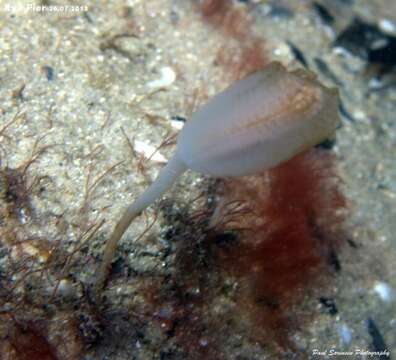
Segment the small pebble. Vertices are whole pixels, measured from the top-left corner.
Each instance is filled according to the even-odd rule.
[[[273,52],[275,56],[283,58],[289,60],[287,61],[291,61],[293,59],[293,55],[289,46],[285,43],[280,43],[274,50]]]
[[[356,109],[353,113],[353,115],[352,115],[354,119],[359,120],[364,120],[366,119],[366,115],[362,110]]]
[[[338,332],[342,342],[346,345],[348,345],[351,343],[352,339],[352,332],[350,328],[344,323],[340,323],[342,324],[338,324]]]
[[[71,281],[67,279],[62,279],[59,283],[58,290],[58,294],[62,296],[63,297],[69,298],[74,296],[75,294],[75,290]]]

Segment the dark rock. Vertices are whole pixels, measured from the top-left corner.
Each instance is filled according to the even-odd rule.
[[[343,83],[337,77],[329,67],[325,61],[319,58],[314,58],[314,61],[317,68],[320,73],[331,81],[336,85],[339,86],[343,86]]]
[[[324,24],[329,25],[333,25],[335,20],[334,17],[325,6],[317,2],[313,2],[312,6],[314,10],[318,15]]]
[[[378,327],[374,321],[370,318],[368,318],[366,322],[367,328],[370,335],[372,339],[372,347],[375,352],[378,352],[387,351],[388,348],[382,335]]]
[[[342,31],[337,37],[333,45],[337,47],[342,47],[354,55],[366,60],[370,64],[375,64],[383,66],[387,68],[394,68],[396,65],[396,37],[390,35],[385,33],[375,25],[369,24],[358,18],[355,18],[347,28]]]
[[[337,272],[341,271],[341,264],[338,257],[337,253],[333,250],[331,250],[328,255],[328,264]]]
[[[54,78],[54,71],[52,67],[46,65],[42,67],[42,69],[48,81],[52,81]]]
[[[331,139],[327,139],[323,141],[314,147],[324,149],[326,150],[329,150],[333,148],[336,142],[335,138]]]
[[[237,237],[236,233],[230,232],[226,232],[224,233],[216,234],[214,239],[217,246],[221,248],[226,248],[233,245],[237,241]]]
[[[309,68],[308,63],[302,51],[290,41],[287,41],[288,46],[289,46],[292,53],[296,60],[301,63],[304,67],[308,69]]]
[[[176,116],[171,116],[171,120],[178,121],[185,123],[187,121],[186,118],[185,118],[181,116],[175,115]]]
[[[330,315],[334,316],[335,315],[338,313],[338,309],[336,305],[335,300],[332,298],[324,297],[320,297],[319,300],[322,305]]]

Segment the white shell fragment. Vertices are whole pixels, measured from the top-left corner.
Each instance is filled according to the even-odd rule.
[[[395,35],[396,33],[396,24],[391,21],[392,20],[386,19],[381,19],[378,24],[380,29],[386,33],[391,35]]]
[[[176,79],[176,74],[174,70],[170,67],[164,67],[160,69],[161,77],[158,79],[151,81],[147,83],[147,86],[153,89],[165,88],[168,87],[173,84],[173,83]]]
[[[312,73],[301,70],[289,72],[279,63],[273,63],[264,69],[237,82],[214,98],[192,115],[191,121],[187,122],[178,138],[177,153],[181,160],[191,169],[202,173],[220,177],[248,175],[273,167],[314,146],[328,138],[333,134],[339,121],[338,112],[338,90],[329,89],[320,84]]]
[[[184,123],[180,121],[172,120],[171,121],[171,126],[176,129],[179,130],[180,130],[184,127]]]
[[[134,144],[134,150],[138,153],[143,155],[151,160],[155,162],[161,163],[165,163],[168,161],[157,149],[157,148],[150,145],[144,142],[135,139]]]
[[[375,286],[374,284],[373,290],[381,299],[383,301],[387,303],[391,303],[396,300],[396,294],[395,290],[390,287],[386,282],[378,281],[376,281]]]

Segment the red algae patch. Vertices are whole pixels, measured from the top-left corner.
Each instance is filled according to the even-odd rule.
[[[243,337],[248,343],[257,345],[271,354],[291,354],[304,356],[304,352],[294,340],[297,332],[302,331],[317,313],[321,297],[332,295],[335,275],[341,267],[337,254],[347,240],[345,223],[348,205],[341,191],[341,179],[336,175],[335,156],[327,150],[314,149],[257,176],[218,180],[209,186],[207,205],[192,214],[187,211],[188,206],[181,210],[169,209],[164,211],[165,221],[172,225],[171,231],[163,236],[171,240],[175,247],[171,271],[167,277],[151,283],[141,291],[147,301],[149,321],[157,324],[170,347],[172,356],[176,358],[201,359],[226,359],[230,352],[238,352],[237,338]]]
[[[340,266],[336,253],[346,239],[343,226],[346,214],[347,203],[340,190],[340,181],[335,172],[334,156],[326,151],[314,149],[258,176],[240,179],[226,180],[222,192],[222,204],[239,204],[240,209],[249,209],[241,216],[233,216],[223,225],[216,226],[225,232],[235,229],[244,229],[238,232],[237,240],[227,246],[223,246],[218,253],[220,266],[225,272],[235,277],[240,285],[238,299],[240,312],[248,311],[257,328],[255,333],[275,340],[283,348],[294,348],[289,340],[294,330],[298,329],[306,319],[298,314],[298,304],[315,289],[331,285],[331,276]],[[223,219],[227,217],[227,205],[221,205],[224,209],[217,209],[216,216]]]
[[[221,66],[224,70],[225,75],[231,82],[242,78],[249,74],[262,68],[269,63],[269,57],[266,52],[265,46],[265,40],[254,32],[251,18],[248,12],[247,7],[243,5],[237,6],[230,0],[203,0],[196,3],[197,9],[201,15],[202,21],[211,26],[224,36],[224,41],[217,51],[216,60],[216,65]]]

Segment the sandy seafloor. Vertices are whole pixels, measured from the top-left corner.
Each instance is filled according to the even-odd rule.
[[[0,1],[0,139],[1,169],[22,167],[36,149],[51,145],[27,170],[27,183],[38,176],[45,176],[29,199],[29,206],[17,209],[17,216],[5,216],[7,204],[2,193],[1,272],[6,273],[11,250],[14,263],[28,255],[46,264],[54,240],[67,251],[72,251],[82,232],[105,218],[105,223],[88,243],[81,266],[73,275],[83,282],[89,280],[95,272],[103,242],[123,209],[155,176],[162,165],[171,155],[173,146],[162,148],[158,157],[147,160],[141,144],[156,148],[165,139],[177,133],[180,122],[170,120],[176,116],[189,118],[189,100],[194,89],[203,85],[210,96],[224,87],[218,70],[213,64],[219,33],[201,20],[188,0],[113,1],[73,2],[73,5],[88,5],[88,11],[80,14],[25,11],[28,1]],[[396,357],[396,93],[394,68],[381,80],[391,85],[372,91],[364,59],[335,51],[331,45],[338,33],[356,16],[372,24],[380,24],[390,36],[396,35],[396,3],[389,0],[321,1],[335,16],[335,25],[326,25],[308,1],[286,1],[276,2],[291,12],[271,13],[272,1],[250,1],[254,31],[265,40],[265,47],[270,57],[291,66],[300,66],[286,42],[291,42],[302,51],[310,67],[327,85],[340,85],[341,99],[351,118],[343,116],[335,147],[346,196],[352,204],[350,213],[351,237],[359,250],[347,246],[339,255],[342,270],[334,283],[338,313],[334,316],[321,312],[298,335],[297,341],[308,358],[327,358],[331,355],[313,357],[313,349],[351,351],[357,348],[371,350],[375,341],[366,324],[369,318],[375,325],[392,356]],[[79,343],[67,328],[62,336],[62,325],[50,325],[53,343],[73,343],[76,349],[63,349],[59,358],[104,359],[176,359],[165,348],[169,345],[156,324],[148,325],[139,334],[120,320],[116,340],[109,337],[87,345]],[[158,221],[140,241],[133,241],[143,231],[153,214],[152,209],[146,217],[136,219],[120,245],[124,263],[136,273],[149,275],[163,272],[164,265],[159,255],[165,248],[164,242],[157,239],[162,230]],[[122,277],[105,291],[108,301],[119,308],[145,303],[136,280],[123,283]],[[243,339],[243,335],[237,334],[239,346],[233,349],[233,339],[223,346],[227,359],[271,359],[281,357],[270,349]],[[193,199],[198,195],[202,177],[189,171],[168,195],[168,199]],[[7,342],[11,325],[12,299],[1,301],[0,334],[4,359],[18,359]],[[81,287],[65,276],[60,292],[67,299],[81,296]],[[11,228],[17,238],[46,238],[46,247],[36,242],[17,246],[10,237]],[[37,307],[25,305],[23,310],[15,310],[17,316],[34,318]],[[57,306],[54,319],[60,323],[69,316],[67,306]],[[325,62],[335,78],[319,71],[315,57]],[[40,292],[51,293],[54,282],[49,281]],[[146,176],[137,170],[142,158]],[[366,358],[359,355],[343,356],[337,358]],[[235,6],[248,6],[249,2],[241,2]],[[87,194],[87,188],[93,185],[93,191]],[[57,0],[44,4],[61,4]],[[15,121],[3,129],[16,116]],[[18,296],[26,290],[20,288]]]

